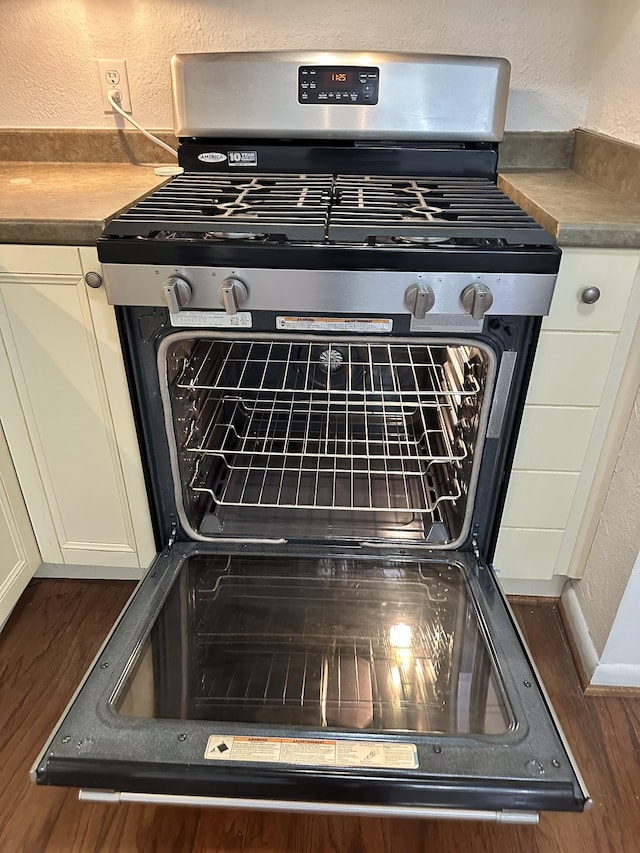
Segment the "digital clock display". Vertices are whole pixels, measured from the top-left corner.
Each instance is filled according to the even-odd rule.
[[[379,80],[380,68],[367,66],[307,65],[298,67],[298,104],[355,105],[372,106],[378,104]]]
[[[355,84],[355,76],[353,72],[341,71],[325,71],[322,75],[322,81],[324,86],[328,89],[348,88]]]

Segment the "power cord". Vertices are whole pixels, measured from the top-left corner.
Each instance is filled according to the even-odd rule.
[[[117,89],[107,91],[107,98],[114,110],[124,118],[148,139],[160,146],[172,155],[177,158],[177,152],[167,144],[149,132],[120,107],[119,103],[122,99],[122,93]]]

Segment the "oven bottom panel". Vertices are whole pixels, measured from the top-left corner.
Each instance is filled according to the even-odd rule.
[[[242,547],[227,556],[188,545],[181,555],[162,555],[141,584],[33,771],[37,782],[153,794],[389,806],[494,810],[582,810],[586,796],[491,573],[465,554],[408,560],[309,552],[247,554]]]

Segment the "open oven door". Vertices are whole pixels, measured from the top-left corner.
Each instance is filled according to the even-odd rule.
[[[178,543],[163,552],[140,584],[31,772],[39,784],[82,787],[81,798],[111,801],[157,802],[359,814],[429,816],[535,822],[540,810],[581,811],[590,800],[517,627],[490,569],[470,553],[425,552],[417,557],[308,548],[281,555],[267,546],[252,554],[243,545],[226,554],[195,544]]]

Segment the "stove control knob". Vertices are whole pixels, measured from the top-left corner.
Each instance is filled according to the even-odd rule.
[[[248,289],[243,281],[234,277],[228,277],[222,283],[218,291],[218,300],[225,310],[230,315],[234,315],[238,312],[239,308],[248,299]]]
[[[163,283],[163,290],[165,301],[171,314],[176,314],[189,303],[192,295],[191,285],[184,279],[177,276],[172,276]]]
[[[465,310],[476,320],[481,320],[493,304],[493,295],[488,286],[480,283],[468,285],[462,292],[461,297],[461,302]]]
[[[432,309],[435,303],[435,295],[433,290],[429,285],[423,284],[413,284],[405,292],[404,299],[404,303],[406,307],[415,319],[424,319],[426,313]]]

